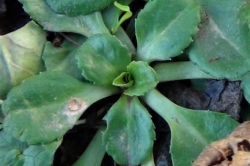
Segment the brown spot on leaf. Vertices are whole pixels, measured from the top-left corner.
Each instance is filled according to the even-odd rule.
[[[209,63],[211,63],[217,60],[218,58],[219,60],[219,56],[216,56],[214,57],[210,59],[209,58]]]
[[[249,166],[250,164],[250,121],[247,121],[238,126],[227,138],[213,142],[204,149],[198,157],[196,161],[194,161],[193,166]]]
[[[70,111],[77,111],[81,109],[85,104],[83,101],[77,98],[72,98],[68,103],[68,107]]]

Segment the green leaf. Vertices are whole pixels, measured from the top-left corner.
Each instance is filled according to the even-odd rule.
[[[22,141],[28,142],[29,144],[46,143],[50,142],[58,138],[61,138],[67,131],[73,127],[75,123],[82,114],[91,104],[100,99],[116,93],[118,91],[112,87],[100,87],[85,83],[83,83],[66,74],[59,72],[44,72],[37,76],[34,76],[26,80],[19,86],[12,89],[3,104],[3,112],[5,116],[3,127],[6,132],[12,136]]]
[[[72,17],[65,15],[55,13],[46,3],[44,0],[19,0],[23,5],[24,10],[30,15],[32,19],[36,21],[41,25],[47,30],[49,31],[60,32],[71,32],[78,33],[84,35],[88,37],[94,34],[99,33],[108,33],[108,31],[104,24],[100,13],[98,12],[93,13],[88,15],[81,15],[74,17]],[[67,1],[71,3],[73,2],[69,1]]]
[[[134,81],[130,73],[128,72],[124,72],[122,73],[113,81],[113,85],[121,87],[125,87],[126,88],[132,86],[134,83]]]
[[[3,100],[0,100],[0,131],[1,129],[1,124],[4,118],[4,116],[2,112],[2,106]]]
[[[157,76],[154,70],[145,62],[139,61],[138,62],[132,61],[127,68],[127,70],[131,75],[132,76],[134,81],[134,85],[129,87],[129,88],[124,91],[124,94],[131,96],[139,96],[143,95],[147,92],[155,87],[157,87],[156,86],[158,82]]]
[[[64,39],[60,45],[59,47],[54,46],[51,42],[47,42],[44,49],[42,58],[44,60],[47,71],[60,71],[70,75],[76,78],[81,78],[81,71],[78,67],[77,65],[77,61],[75,57],[75,53],[77,49],[77,46],[71,42],[66,39]],[[81,35],[71,34],[66,35],[71,39],[80,44],[81,44],[87,39]]]
[[[250,1],[245,1],[243,5],[244,6],[241,6],[239,15],[240,19],[240,23],[244,23],[243,24],[247,23],[250,29]]]
[[[132,98],[127,96],[122,96],[110,109],[107,114],[104,118],[107,122],[107,130],[104,132],[103,137],[104,145],[105,143],[107,153],[111,155],[118,164],[123,165],[137,165],[144,161],[151,153],[153,146],[153,142],[155,138],[154,127],[149,114],[145,107],[140,103],[137,97]]]
[[[200,153],[206,146],[212,142],[225,137],[232,132],[234,128],[239,124],[227,115],[225,114],[202,110],[199,111],[197,110],[186,109],[175,104],[166,98],[156,90],[152,90],[143,97],[143,100],[154,110],[161,116],[166,120],[170,127],[171,131],[171,145],[170,150],[172,157],[173,165],[179,166],[183,166],[192,165],[191,163],[197,158]]]
[[[114,5],[109,5],[111,6],[107,8],[102,11],[102,14],[105,25],[107,26],[110,31],[118,24],[120,16],[123,11],[122,11],[119,9]],[[130,4],[132,0],[117,0],[117,2],[123,5],[128,5]]]
[[[105,128],[100,128],[97,132],[94,137],[91,141],[87,148],[84,152],[79,158],[72,166],[101,166],[102,161],[106,151],[102,141],[102,138],[103,132]]]
[[[202,6],[204,10],[203,19],[198,33],[195,38],[194,42],[191,47],[189,53],[190,59],[200,67],[201,69],[210,74],[218,79],[227,78],[232,80],[237,79],[241,77],[245,74],[250,71],[250,60],[249,56],[250,50],[249,44],[250,46],[249,37],[250,39],[249,27],[245,24],[239,24],[239,8],[243,5],[244,0],[223,0],[219,1],[213,0],[197,0]]]
[[[11,88],[20,84],[22,80],[23,80],[38,73],[44,69],[43,63],[41,59],[42,53],[44,47],[45,41],[46,43],[45,33],[38,25],[33,22],[30,22],[22,28],[18,30],[3,36],[0,36],[0,81],[0,99],[3,99],[4,97]]]
[[[198,66],[194,64],[190,61],[183,61],[179,62],[174,62],[168,63],[170,62],[163,63],[159,63],[155,65],[154,66],[154,71],[155,71],[160,82],[173,81],[177,80],[181,80],[190,79],[190,81],[193,81],[199,79],[215,79],[214,77],[202,71]]]
[[[48,166],[52,165],[53,160],[54,158],[54,154],[57,149],[61,143],[63,141],[61,140],[57,140],[59,141],[55,141],[48,144],[42,145],[30,145],[23,153],[23,154],[25,157],[25,159],[24,166]]]
[[[120,16],[122,13],[122,11],[115,6],[113,5],[111,5],[111,6],[107,8],[102,11],[102,16],[105,24],[110,31],[111,32],[118,24]],[[120,26],[114,34],[129,50],[132,55],[135,55],[136,51],[136,50],[132,42],[125,31],[123,30],[121,26]],[[118,0],[117,2],[123,5],[128,5],[130,4],[132,0]]]
[[[149,62],[156,60],[166,60],[178,55],[182,53],[182,50],[188,46],[192,41],[191,36],[197,32],[197,26],[200,20],[199,13],[200,8],[198,4],[193,0],[155,0],[147,3],[144,9],[140,12],[136,21],[136,34],[138,46],[137,51],[137,59]]]
[[[250,85],[249,87],[250,83],[250,74],[247,74],[247,75],[243,77],[241,84],[241,86],[243,90],[244,96],[249,103],[250,103]]]
[[[125,5],[123,5],[119,3],[116,1],[115,0],[114,4],[116,7],[126,13],[121,17],[119,21],[112,30],[113,35],[116,31],[117,31],[121,24],[132,16],[132,12],[130,11],[130,7]]]
[[[71,16],[84,15],[92,13],[96,11],[101,10],[108,6],[111,3],[115,1],[116,0],[102,0],[98,1],[94,0],[59,0],[61,1],[55,0],[45,0],[45,2],[49,5],[52,10],[59,14],[61,14]]]
[[[0,130],[0,165],[3,166],[7,165],[23,166],[25,158],[24,160],[24,157],[23,152],[28,146],[28,144],[23,142],[18,141],[20,140],[14,138],[10,136],[2,130],[1,132]]]
[[[121,73],[126,70],[127,65],[131,62],[131,57],[127,48],[121,44],[119,40],[112,36],[108,34],[99,34],[91,37],[80,47],[76,53],[76,56],[78,60],[78,66],[82,71],[82,75],[87,79],[99,85],[112,85],[113,80]]]
[[[30,146],[26,143],[20,141],[10,136],[5,132],[4,131],[0,131],[0,165],[3,166],[27,166],[48,166],[52,164],[54,158],[54,154],[56,150],[61,143],[61,140],[52,142],[52,143],[47,144],[43,145],[30,145]]]

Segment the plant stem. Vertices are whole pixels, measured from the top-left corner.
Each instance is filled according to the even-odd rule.
[[[105,129],[104,127],[99,129],[89,145],[85,151],[80,157],[73,165],[74,166],[100,166],[103,158],[105,154],[105,148],[102,143],[102,133]]]
[[[160,82],[169,81],[179,80],[188,79],[216,79],[216,78],[204,72],[197,66],[191,62],[189,61],[185,62],[174,62],[162,63],[158,64],[153,67],[157,75]]]
[[[141,162],[141,166],[155,166],[153,155],[152,151],[150,155],[147,159],[145,159],[147,160],[142,163]]]
[[[158,91],[155,89],[153,89],[145,94],[142,98],[150,107],[162,117],[168,122],[173,121],[173,118],[175,114],[177,114],[179,113],[174,110],[178,109],[179,106],[173,103],[168,99],[164,96]],[[166,111],[166,107],[167,109],[169,111]]]
[[[0,124],[3,123],[4,117],[1,116],[2,114],[1,109],[2,111],[1,105],[2,107],[3,100],[0,99],[0,120]],[[2,126],[0,126],[0,131],[2,128]]]
[[[75,124],[76,125],[81,125],[86,123],[86,119],[80,119],[82,120],[78,120]]]
[[[58,33],[70,42],[78,47],[82,45],[71,38],[67,35],[61,32]]]
[[[85,29],[85,32],[84,33],[80,33],[87,37],[89,37],[95,34],[104,33],[109,33],[109,31],[105,25],[103,21],[103,20],[102,16],[100,12],[94,12],[94,13],[84,16],[86,21],[81,23],[87,28],[83,28]]]
[[[3,123],[4,119],[5,118],[0,115],[0,124]]]

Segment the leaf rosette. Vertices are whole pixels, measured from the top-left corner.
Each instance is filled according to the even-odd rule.
[[[136,62],[134,61],[130,62],[131,60],[131,56],[128,49],[123,45],[121,43],[118,39],[113,36],[109,34],[99,34],[91,37],[80,47],[76,54],[78,61],[78,66],[82,71],[82,75],[87,79],[95,84],[107,86],[112,84],[119,87],[126,88],[124,94],[131,96],[138,96],[142,95],[156,86],[158,82],[157,76],[153,69],[145,62],[140,61]]]

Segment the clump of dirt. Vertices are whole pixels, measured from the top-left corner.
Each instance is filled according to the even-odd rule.
[[[229,114],[234,120],[239,120],[239,115],[241,106],[240,105],[243,95],[241,90],[239,81],[232,82],[225,80],[208,80],[206,85],[203,91],[194,89],[190,87],[188,82],[184,82],[176,81],[165,83],[160,85],[159,88],[164,95],[178,105],[186,108],[200,110],[207,110]]]

